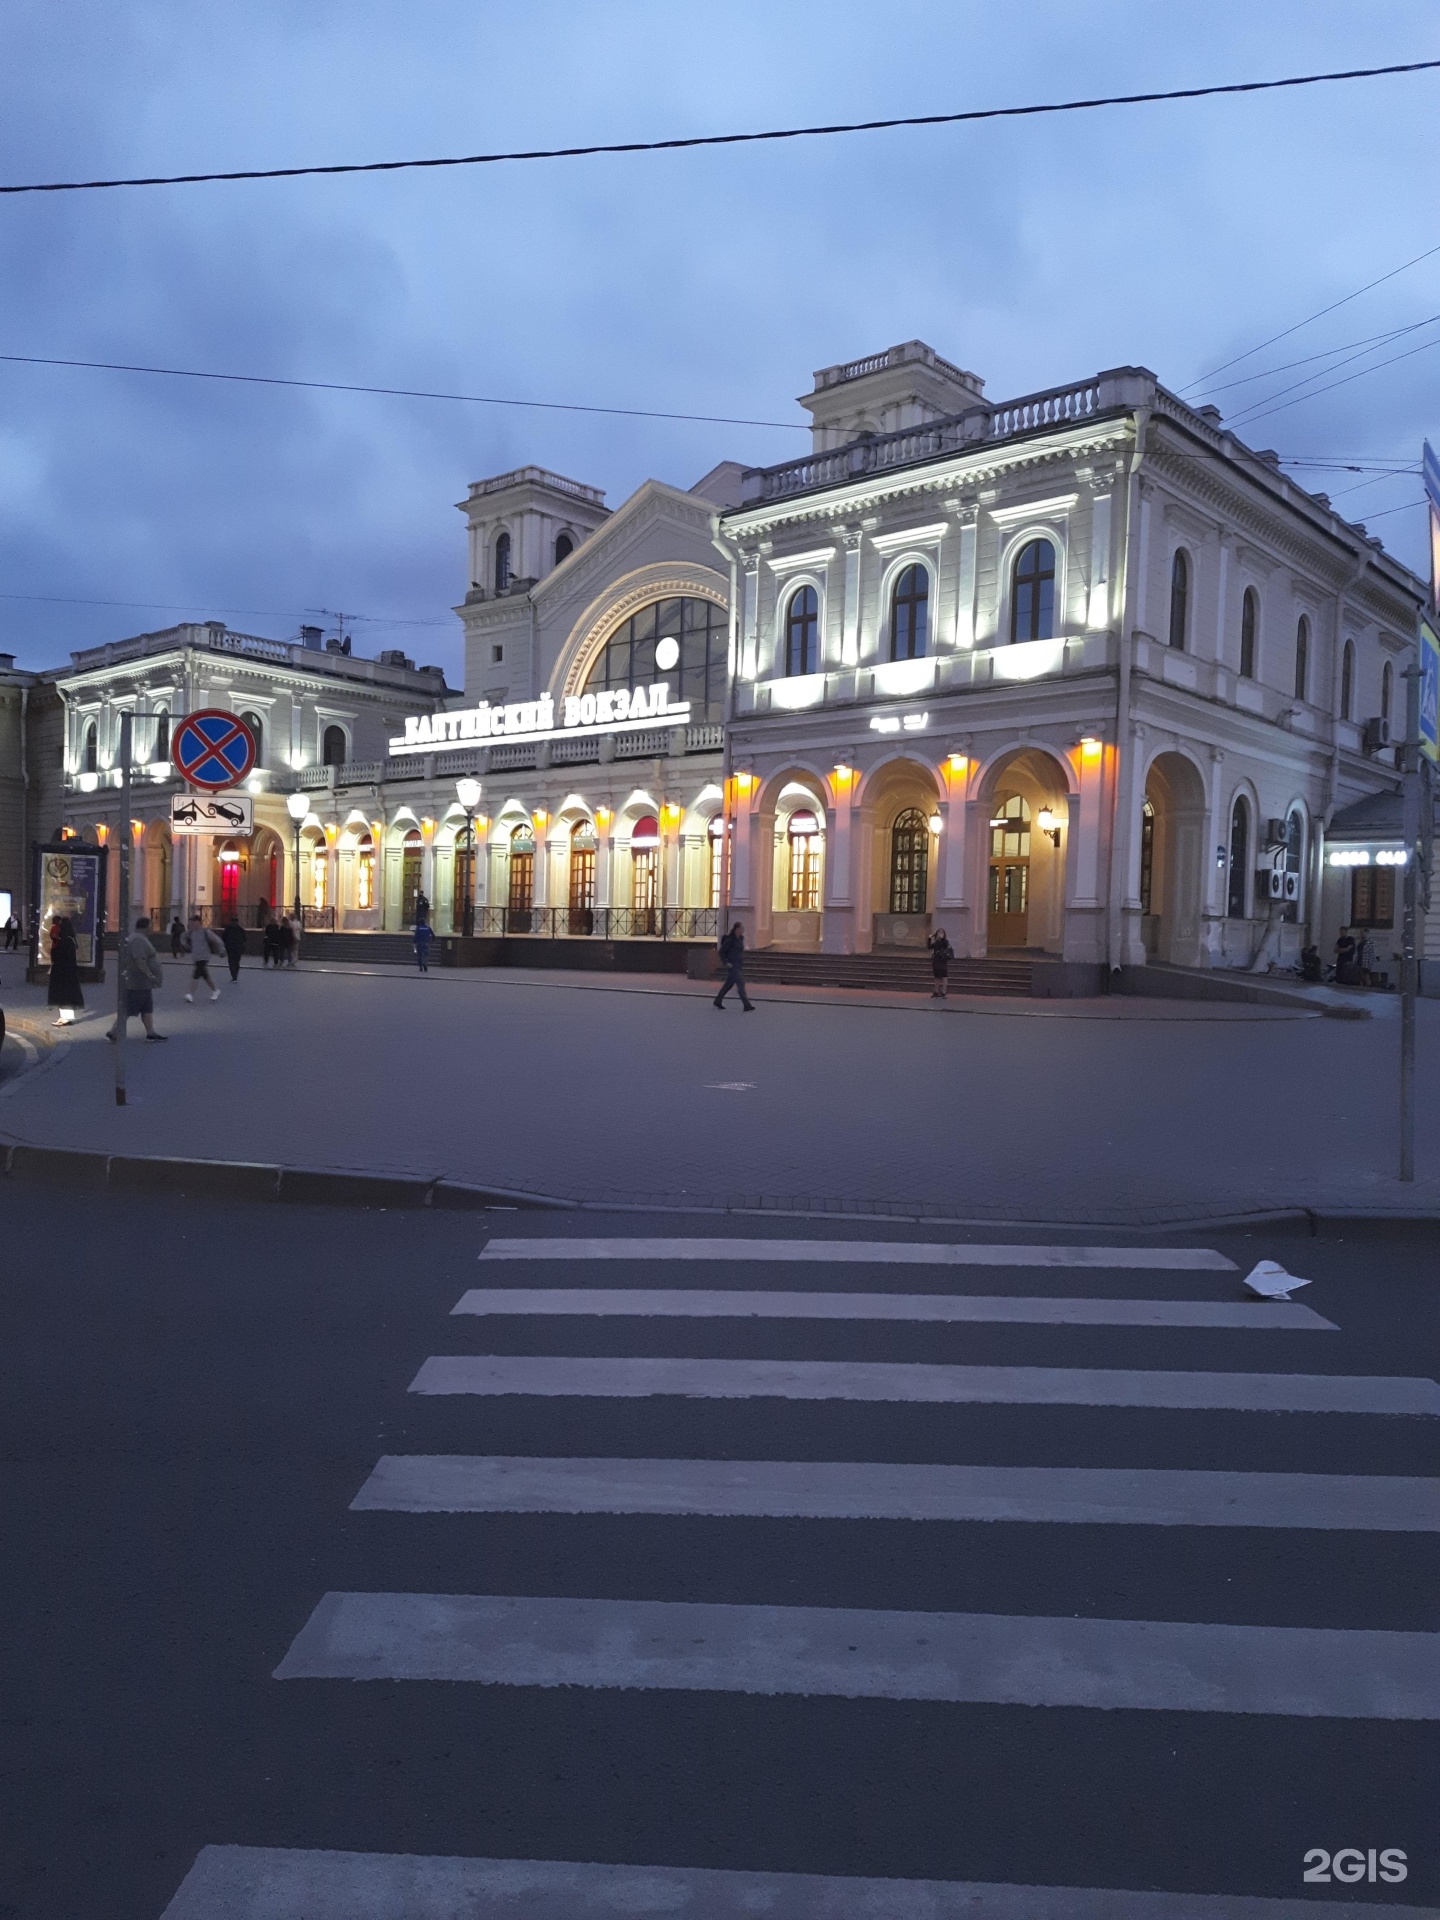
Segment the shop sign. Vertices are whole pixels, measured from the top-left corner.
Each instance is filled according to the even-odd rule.
[[[661,681],[646,686],[591,691],[562,697],[558,705],[549,692],[532,701],[491,704],[484,700],[473,708],[405,718],[405,733],[389,740],[391,756],[429,752],[441,747],[498,740],[589,736],[660,724],[681,726],[689,721],[690,702],[671,703],[669,683]]]

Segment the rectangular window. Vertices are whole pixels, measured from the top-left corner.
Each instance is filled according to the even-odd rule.
[[[491,649],[492,659],[492,664],[500,664],[503,662],[504,654],[503,644],[494,644]]]
[[[820,848],[817,834],[791,837],[788,900],[790,911],[818,911],[820,906]]]
[[[1394,926],[1395,908],[1395,869],[1366,867],[1353,869],[1352,875],[1350,926],[1354,927],[1387,928]]]

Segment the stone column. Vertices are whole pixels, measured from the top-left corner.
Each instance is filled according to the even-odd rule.
[[[859,777],[847,763],[843,772],[837,766],[831,781],[834,803],[825,810],[826,829],[823,853],[824,897],[821,944],[825,952],[846,953],[856,951],[855,904],[857,895],[856,838],[854,831],[854,796]]]
[[[954,644],[959,649],[973,649],[975,642],[975,601],[977,570],[976,563],[978,520],[978,509],[974,504],[961,507],[959,515],[959,549],[956,618]]]

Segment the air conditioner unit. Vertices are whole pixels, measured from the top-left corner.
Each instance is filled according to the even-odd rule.
[[[1257,868],[1255,889],[1257,900],[1280,900],[1286,897],[1284,884],[1287,877],[1283,869],[1271,866]]]
[[[1390,746],[1390,727],[1387,719],[1375,715],[1364,722],[1362,743],[1364,752],[1372,754]]]
[[[1283,875],[1284,899],[1288,902],[1295,902],[1299,900],[1300,894],[1300,874],[1286,871]]]
[[[1287,821],[1282,818],[1270,817],[1264,823],[1263,846],[1268,849],[1284,847],[1287,842]]]

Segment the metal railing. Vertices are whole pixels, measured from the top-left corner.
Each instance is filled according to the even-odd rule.
[[[615,907],[518,907],[487,905],[473,908],[475,936],[559,939],[574,938],[671,940],[712,940],[719,936],[719,913],[717,908],[673,907],[647,909]]]

